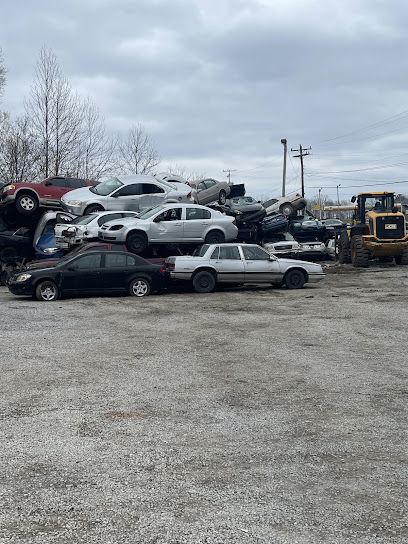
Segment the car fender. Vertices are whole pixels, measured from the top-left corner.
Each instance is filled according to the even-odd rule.
[[[127,239],[130,234],[136,233],[140,233],[144,235],[149,239],[148,230],[146,227],[138,226],[134,227],[130,227],[126,232],[125,237]]]
[[[192,279],[194,275],[201,271],[208,271],[214,274],[217,280],[218,273],[215,267],[212,266],[208,264],[199,264],[191,273],[191,277]]]
[[[306,269],[301,266],[297,264],[292,264],[294,265],[290,265],[283,273],[284,277],[286,276],[289,271],[296,270],[300,270],[305,276],[305,282],[306,284],[309,280],[309,275]]]
[[[22,192],[25,193],[29,192],[34,194],[38,200],[40,200],[40,196],[38,194],[36,190],[30,187],[22,187],[18,189],[17,189],[14,194],[14,198],[16,198],[18,194]]]

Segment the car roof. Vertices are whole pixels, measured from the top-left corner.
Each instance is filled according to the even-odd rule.
[[[113,177],[119,180],[119,181],[125,185],[135,183],[160,183],[161,181],[150,175],[135,174],[133,175],[115,176]]]

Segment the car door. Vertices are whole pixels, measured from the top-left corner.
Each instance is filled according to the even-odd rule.
[[[208,228],[211,224],[212,220],[212,216],[211,211],[196,207],[187,207],[185,210],[184,237],[185,241],[192,242],[203,241]]]
[[[204,181],[206,189],[205,190],[206,199],[206,203],[210,203],[218,200],[219,192],[218,188],[218,184],[215,180],[211,179],[208,179]]]
[[[244,245],[240,247],[244,259],[245,279],[245,283],[280,283],[283,277],[278,260],[274,257],[258,246],[249,245],[247,246]]]
[[[211,263],[217,271],[217,281],[222,282],[243,283],[245,280],[245,268],[243,259],[241,257],[238,246],[228,245],[216,246],[210,257],[210,261]]]
[[[42,200],[45,200],[46,205],[59,205],[61,197],[71,190],[67,183],[66,178],[59,178],[51,178],[44,182],[44,191]]]
[[[107,202],[107,209],[110,211],[117,211],[126,210],[139,211],[140,207],[140,200],[142,192],[142,185],[144,184],[138,183],[124,185],[115,191],[108,197]]]
[[[184,242],[184,229],[183,208],[175,205],[174,207],[168,208],[153,219],[150,229],[150,242],[155,243],[163,243]]]
[[[167,193],[163,187],[156,183],[152,182],[146,182],[142,184],[142,190],[140,198],[140,210],[148,209],[159,205],[163,203],[166,199]]]
[[[62,292],[90,293],[89,294],[102,291],[104,287],[104,280],[101,267],[102,253],[93,253],[83,254],[66,264],[62,270],[61,285]]]
[[[131,267],[134,266],[135,259],[131,255],[127,255],[124,253],[120,253],[108,251],[104,254],[102,273],[104,290],[109,291],[127,291],[127,279],[129,275]]]

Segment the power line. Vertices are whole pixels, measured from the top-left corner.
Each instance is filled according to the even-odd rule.
[[[343,188],[341,189],[348,188],[354,188],[370,186],[382,186],[387,185],[404,184],[408,184],[408,180],[403,180],[401,181],[389,182],[371,183],[373,182],[365,183],[365,184],[341,186]],[[332,186],[325,186],[319,185],[321,186],[310,186],[311,189],[317,189],[321,188],[328,189],[336,189],[338,185]]]
[[[299,158],[300,160],[301,172],[301,192],[303,198],[305,193],[304,188],[304,167],[303,158],[311,154],[307,151],[310,151],[311,149],[310,145],[308,148],[303,148],[301,144],[300,144],[298,149],[291,149],[292,152],[296,152],[300,154],[294,156],[294,158]]]

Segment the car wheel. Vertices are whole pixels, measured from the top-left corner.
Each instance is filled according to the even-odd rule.
[[[92,213],[104,211],[104,208],[100,205],[96,204],[92,204],[87,207],[84,212],[84,215],[87,215]]]
[[[292,204],[288,203],[287,203],[280,205],[280,212],[285,215],[288,216],[292,215],[295,211],[295,210]]]
[[[216,230],[212,231],[211,231],[206,235],[205,239],[205,243],[208,244],[214,244],[221,243],[225,242],[225,238],[224,234],[220,231]]]
[[[397,265],[408,265],[408,250],[404,250],[400,255],[395,256],[395,261]]]
[[[216,281],[215,277],[213,273],[209,271],[204,270],[196,273],[193,278],[192,282],[194,290],[198,293],[209,293],[213,291],[215,287]]]
[[[135,254],[139,254],[143,252],[147,248],[148,244],[146,236],[142,234],[138,233],[130,233],[127,238],[126,243],[126,247],[128,251]]]
[[[34,213],[37,209],[39,204],[37,197],[31,194],[25,193],[17,196],[15,202],[16,209],[23,214],[29,214]]]
[[[57,286],[54,282],[50,280],[46,280],[39,283],[36,288],[35,293],[36,300],[50,302],[58,300],[59,296],[59,291]]]
[[[141,297],[150,295],[151,289],[151,281],[144,277],[140,277],[133,280],[132,281],[129,287],[129,292],[131,296]]]
[[[225,190],[221,190],[219,194],[219,196],[218,201],[220,205],[225,205],[226,201],[226,192]]]
[[[289,270],[285,277],[285,284],[288,289],[299,289],[303,288],[304,285],[306,280],[305,275],[301,270]]]

